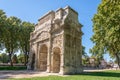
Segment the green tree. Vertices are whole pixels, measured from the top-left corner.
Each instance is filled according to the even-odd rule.
[[[12,57],[17,50],[19,49],[26,54],[25,55],[24,57],[25,57],[24,61],[26,66],[27,60],[28,62],[29,47],[30,47],[29,44],[30,34],[33,30],[34,28],[34,24],[33,24],[29,22],[24,22],[26,21],[22,22],[19,18],[13,16],[8,18],[7,16],[6,18],[5,11],[4,13],[1,9],[0,12],[0,48],[1,50],[6,49],[6,52],[9,53],[9,60],[11,64],[12,67]]]
[[[89,57],[83,57],[82,60],[82,65],[87,67],[88,65],[89,67]]]
[[[34,24],[33,24],[29,22],[22,22],[21,29],[20,27],[20,31],[19,35],[20,33],[19,38],[20,46],[21,50],[24,54],[25,59],[23,60],[25,60],[24,63],[25,61],[24,65],[26,65],[28,61],[28,58],[30,47],[29,43],[30,44],[29,42],[30,38],[30,34],[33,30],[34,28]]]
[[[85,47],[83,45],[82,48],[82,62],[83,66],[88,66],[89,64],[89,57],[85,51]]]
[[[112,57],[116,58],[117,62],[120,68],[120,1],[118,0],[102,0],[102,2],[98,7],[98,9],[97,14],[94,15],[93,20],[93,30],[94,34],[91,39],[93,41],[94,45],[94,47],[90,50],[93,54],[97,54],[101,55],[105,53],[109,53]]]
[[[2,29],[5,25],[6,15],[4,11],[2,10],[0,10],[0,41],[2,38],[2,34],[3,30]]]
[[[18,56],[18,62],[20,63],[24,63],[25,59],[24,58],[24,54],[20,53]]]
[[[88,57],[87,53],[85,52],[85,48],[86,47],[82,46],[82,57]]]
[[[2,10],[0,10],[0,49],[1,49],[5,48],[3,46],[3,36],[5,32],[4,33],[5,22],[7,17],[6,16],[5,12]]]
[[[14,63],[18,63],[17,55],[15,53],[12,58],[12,62]]]
[[[18,30],[19,27],[17,26],[20,26],[21,20],[16,17],[10,17],[8,18],[7,18],[5,27],[4,28],[5,33],[4,34],[2,37],[3,37],[3,42],[7,53],[8,51],[9,55],[9,59],[11,66],[13,66],[12,61],[12,56],[18,49],[18,42],[19,44],[18,40],[18,36],[19,28]]]
[[[1,53],[0,56],[0,61],[3,63],[8,63],[9,59],[9,56],[5,53]]]

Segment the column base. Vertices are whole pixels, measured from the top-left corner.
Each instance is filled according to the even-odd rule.
[[[50,68],[48,67],[46,71],[48,73],[50,73]]]
[[[60,75],[64,75],[64,72],[62,71],[59,72]]]

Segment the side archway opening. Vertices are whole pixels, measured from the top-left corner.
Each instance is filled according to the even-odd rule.
[[[54,49],[53,47],[53,59],[52,72],[57,73],[60,71],[60,62],[61,58],[60,55],[61,51],[60,53],[60,48],[59,47],[55,47]]]
[[[47,69],[47,59],[48,49],[46,45],[45,44],[40,47],[39,60],[39,65],[40,71],[46,71]]]

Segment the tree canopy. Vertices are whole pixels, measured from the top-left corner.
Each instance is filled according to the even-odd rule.
[[[120,1],[118,0],[102,0],[102,2],[98,7],[97,14],[95,14],[92,21],[93,21],[93,31],[94,33],[91,39],[93,41],[94,45],[94,47],[90,50],[93,54],[97,54],[100,55],[105,53],[109,53],[112,57],[116,58],[117,61],[120,68]]]
[[[25,56],[28,55],[29,49],[29,45],[30,33],[30,31],[31,33],[34,28],[34,24],[29,22],[22,21],[22,20],[18,18],[13,16],[7,17],[4,11],[2,10],[0,10],[0,49],[5,49],[8,54],[9,52],[9,60],[11,64],[12,67],[12,58],[13,54],[19,50],[20,50],[25,53]]]

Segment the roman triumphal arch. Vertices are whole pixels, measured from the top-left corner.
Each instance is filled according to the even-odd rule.
[[[29,58],[28,69],[32,69],[42,71],[53,73],[70,74],[78,73],[82,72],[82,62],[81,58],[82,54],[81,37],[82,36],[81,27],[82,27],[78,20],[78,13],[74,10],[68,6],[68,7],[58,9],[57,11],[51,11],[49,12],[39,19],[38,24],[36,24],[35,29],[31,34],[30,41],[30,53]]]

